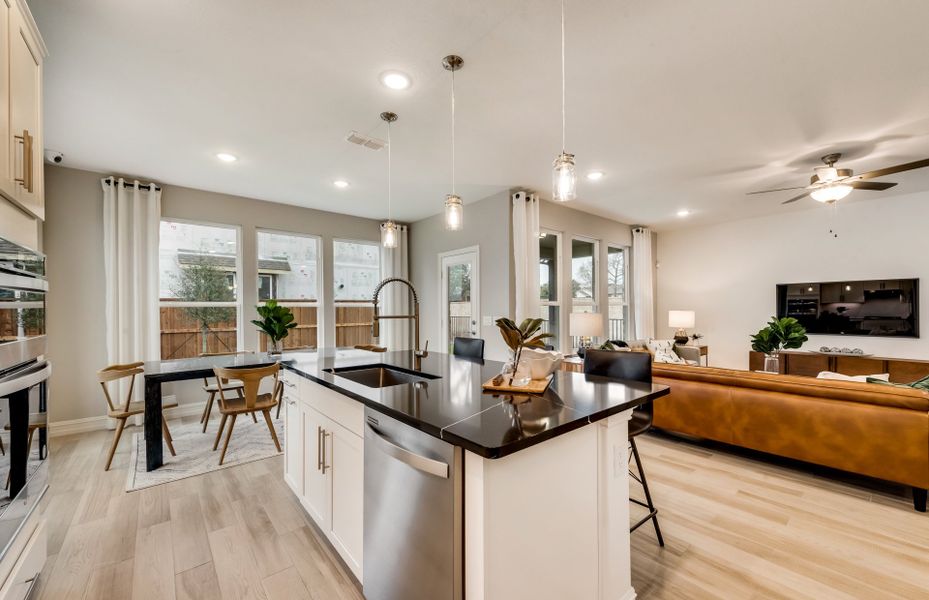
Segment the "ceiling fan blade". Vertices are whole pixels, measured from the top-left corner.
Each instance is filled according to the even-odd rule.
[[[885,182],[875,182],[857,181],[850,184],[854,189],[862,190],[881,191],[891,188],[897,185],[897,183]]]
[[[746,195],[751,195],[782,191],[796,190],[801,189],[805,189],[804,186],[799,186],[797,187],[790,187],[770,189],[766,190],[754,191],[746,193]]]
[[[872,171],[853,176],[842,181],[849,183],[867,179],[871,179],[888,175],[921,168],[929,167],[929,158]]]
[[[804,193],[782,202],[782,205],[784,205],[792,203],[807,197],[809,196],[809,192],[805,192],[807,193]]]

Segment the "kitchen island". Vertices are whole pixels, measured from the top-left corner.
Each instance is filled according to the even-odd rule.
[[[536,396],[488,393],[481,385],[500,371],[502,364],[433,353],[419,360],[412,352],[374,353],[356,350],[322,349],[317,352],[293,354],[285,366],[285,481],[362,584],[369,600],[404,598],[491,600],[508,598],[559,599],[634,599],[630,578],[627,424],[633,408],[668,393],[666,386],[634,382],[618,382],[577,373],[556,372],[546,393]]]

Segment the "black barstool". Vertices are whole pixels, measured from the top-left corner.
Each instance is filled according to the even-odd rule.
[[[651,354],[643,352],[623,352],[589,349],[584,357],[584,372],[588,374],[649,383],[652,383],[651,362]],[[652,500],[644,471],[635,441],[635,437],[649,430],[652,424],[654,411],[653,401],[649,401],[634,410],[628,426],[629,442],[638,472],[638,476],[630,470],[630,476],[641,484],[646,498],[645,502],[633,498],[629,500],[648,509],[649,514],[633,525],[629,531],[634,531],[649,520],[653,522],[659,545],[663,547],[664,543],[657,517],[657,510]]]
[[[485,343],[483,339],[475,338],[455,337],[453,341],[453,355],[458,356],[483,360],[484,354],[484,347]]]

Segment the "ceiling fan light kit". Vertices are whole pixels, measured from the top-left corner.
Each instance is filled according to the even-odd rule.
[[[463,224],[463,206],[461,198],[456,194],[455,185],[455,124],[455,72],[463,66],[463,59],[456,55],[448,55],[442,59],[443,68],[451,72],[451,189],[452,193],[447,195],[444,204],[446,230],[453,231],[461,230]]]
[[[841,153],[832,153],[821,157],[824,167],[814,167],[814,174],[810,179],[810,185],[803,187],[795,187],[781,188],[748,192],[749,195],[792,190],[804,190],[804,192],[781,203],[789,204],[809,196],[820,203],[833,203],[846,197],[854,190],[883,191],[894,187],[898,183],[886,182],[864,181],[871,179],[902,172],[929,167],[929,158],[854,175],[853,170],[844,168],[836,168],[835,164],[841,157]]]
[[[398,229],[396,224],[391,220],[391,153],[392,149],[390,133],[390,129],[391,123],[395,122],[398,118],[397,114],[392,112],[382,112],[379,117],[387,123],[387,155],[388,159],[387,188],[387,196],[388,220],[380,224],[381,243],[384,248],[392,249],[397,247],[398,243]]]

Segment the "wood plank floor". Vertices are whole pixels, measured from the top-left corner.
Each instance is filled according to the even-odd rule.
[[[640,599],[718,598],[723,599],[799,598],[832,599],[929,598],[929,516],[913,511],[909,499],[894,490],[824,478],[802,470],[660,436],[642,436],[640,446],[667,546],[660,550],[649,524],[633,533],[633,582]],[[49,522],[49,558],[37,599],[209,599],[226,598],[362,600],[354,582],[320,537],[282,480],[280,456],[128,494],[124,492],[131,434],[125,436],[110,472],[102,471],[110,432],[55,438],[50,491],[46,505]]]

